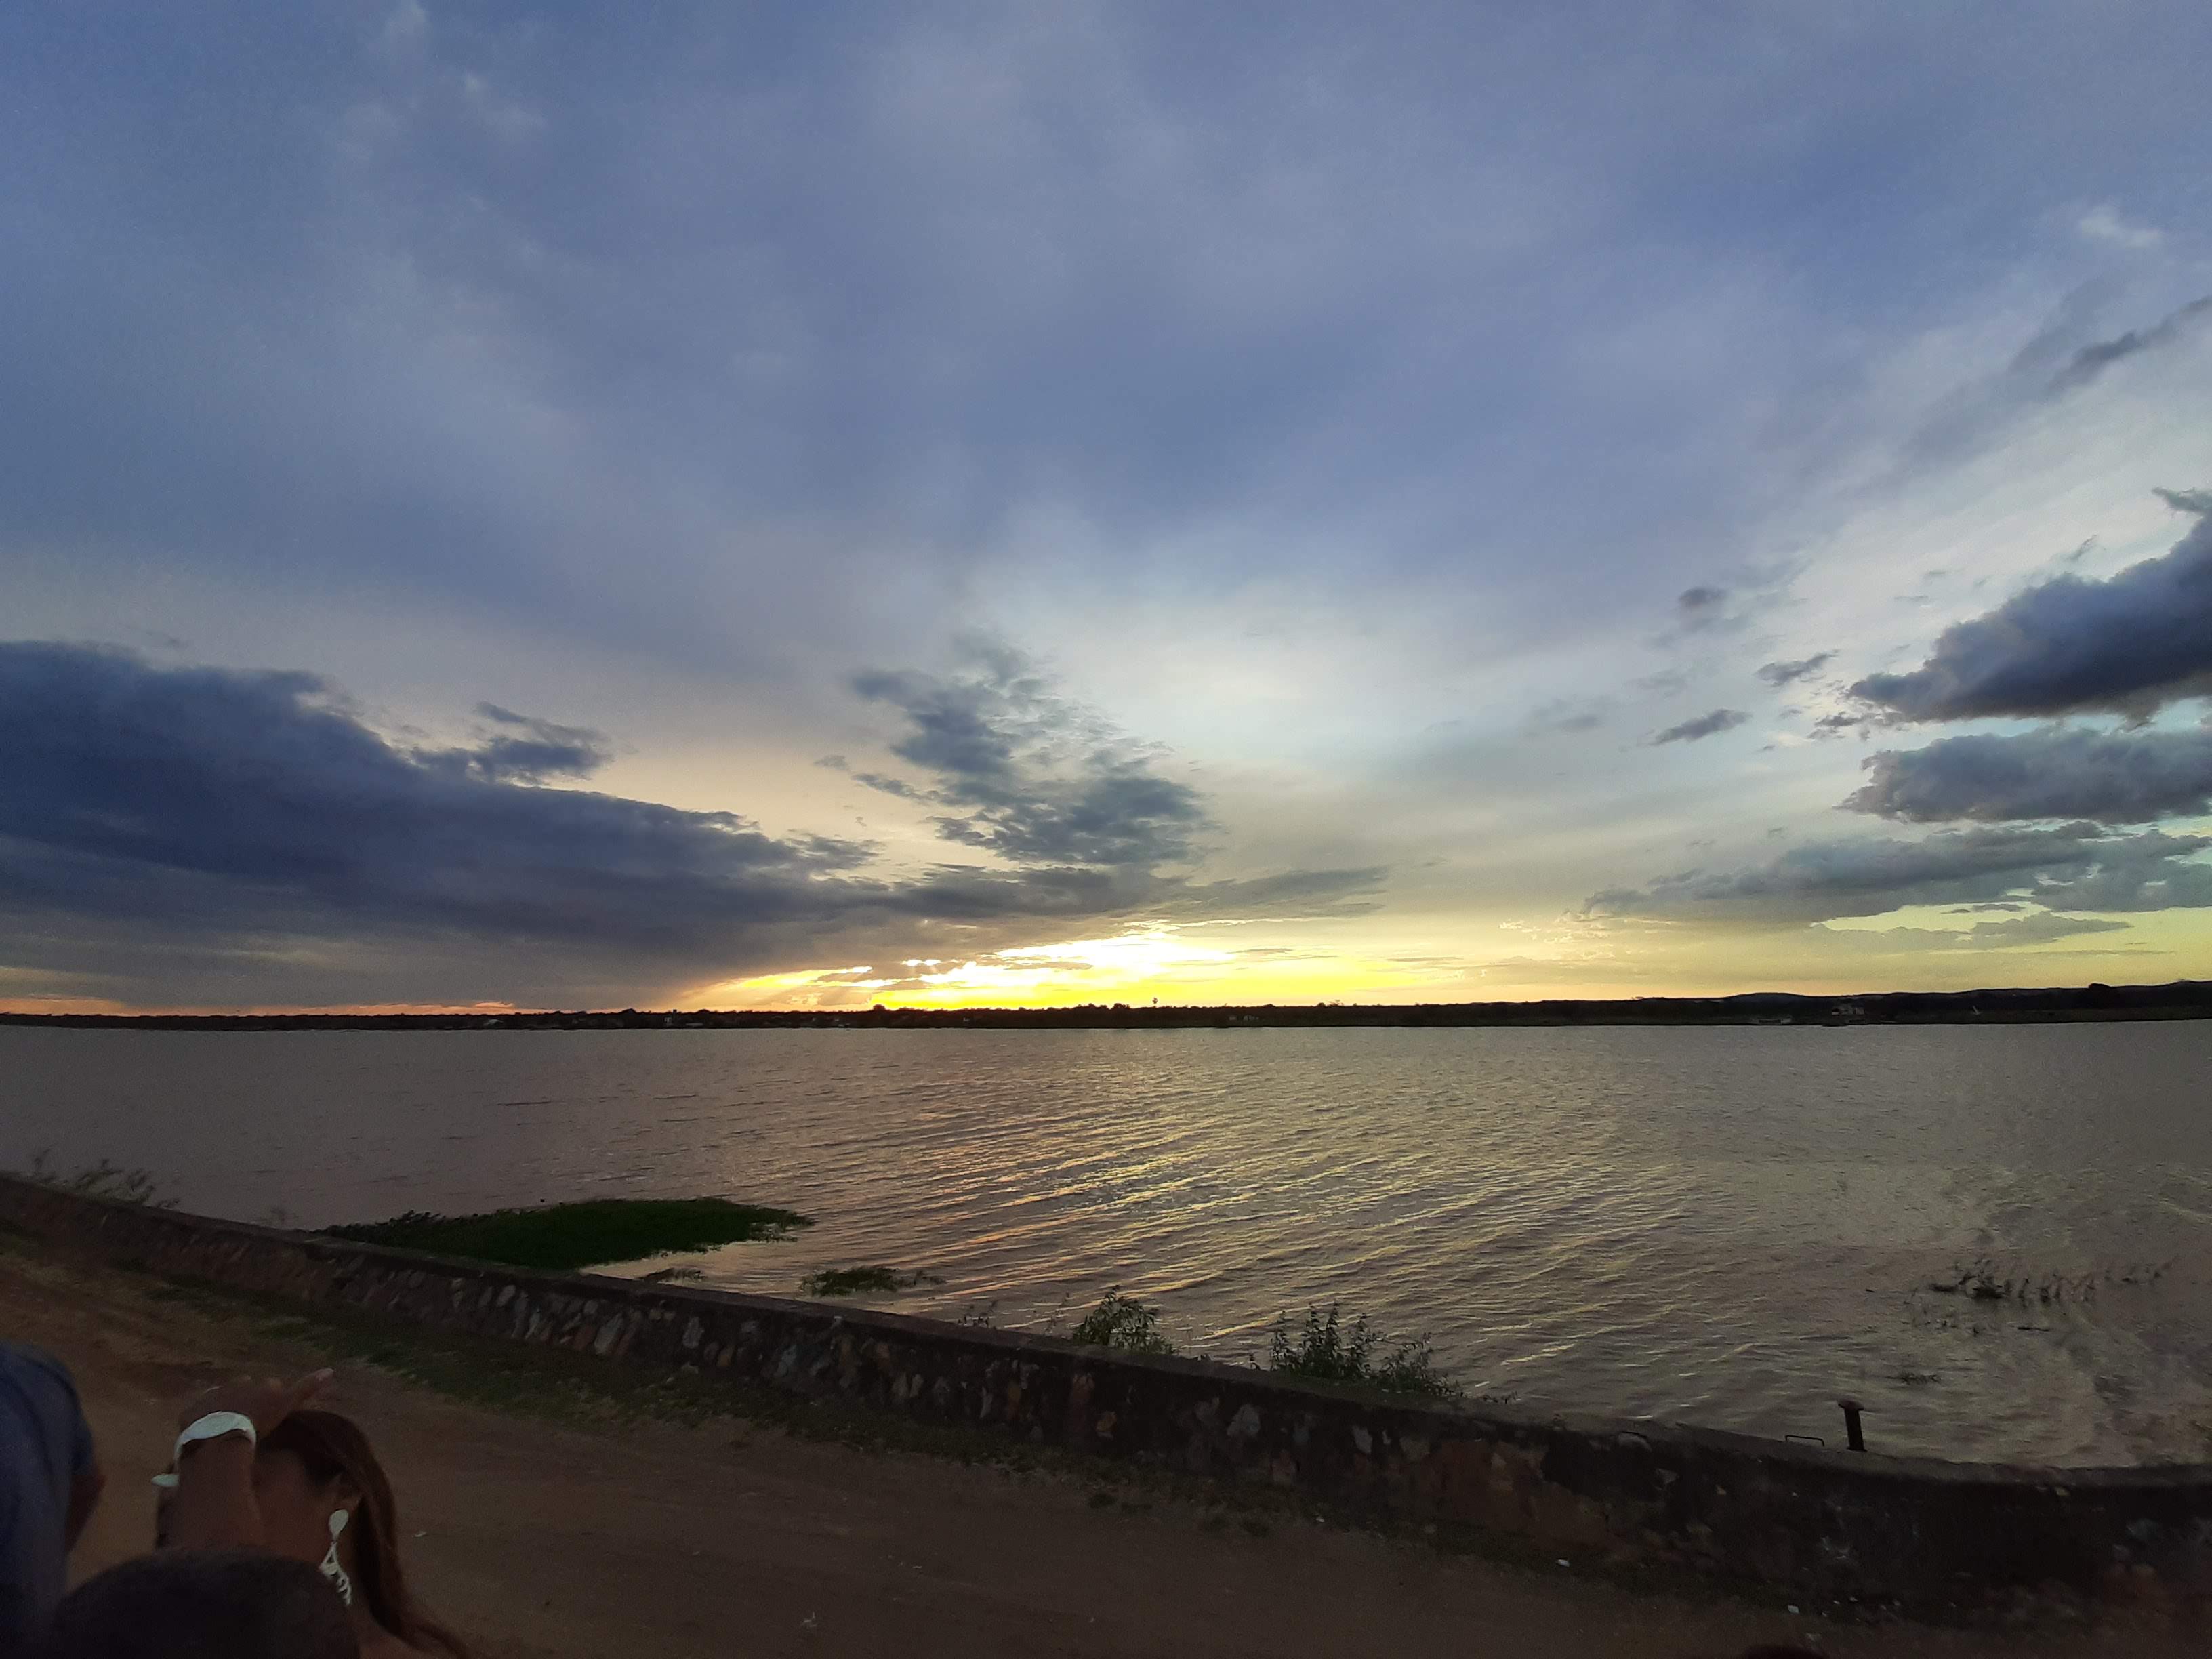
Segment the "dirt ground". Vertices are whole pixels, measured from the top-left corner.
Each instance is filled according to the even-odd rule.
[[[392,1475],[420,1593],[493,1659],[532,1656],[915,1655],[1201,1655],[1729,1656],[1754,1643],[1797,1643],[1836,1656],[2159,1656],[2205,1653],[2203,1638],[2148,1620],[2014,1633],[1840,1624],[1731,1601],[1643,1596],[1565,1568],[1527,1569],[1279,1516],[1268,1519],[1063,1472],[1017,1472],[909,1451],[870,1450],[720,1416],[698,1424],[650,1419],[589,1424],[469,1403],[374,1365],[343,1361],[330,1403],[364,1423]],[[121,1271],[57,1260],[16,1239],[0,1246],[0,1332],[49,1346],[73,1366],[110,1475],[109,1492],[77,1557],[80,1577],[148,1547],[153,1490],[182,1397],[223,1375],[289,1372],[319,1358],[297,1335],[274,1332],[265,1312]]]

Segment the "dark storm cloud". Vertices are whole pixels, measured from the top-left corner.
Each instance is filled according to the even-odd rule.
[[[2205,296],[2182,307],[2148,329],[2129,331],[2114,338],[2094,343],[2078,349],[2051,385],[2053,393],[2063,393],[2087,384],[2116,362],[2177,343],[2191,329],[2212,318],[2212,296]]]
[[[1766,663],[1756,671],[1757,678],[1771,687],[1781,689],[1804,679],[1817,672],[1833,659],[1836,653],[1832,651],[1824,651],[1808,658],[1792,661],[1779,661]]]
[[[962,810],[934,820],[942,837],[1025,864],[1069,863],[1146,869],[1192,857],[1194,835],[1208,823],[1195,790],[1155,772],[1152,757],[1085,712],[1060,699],[1024,658],[1002,650],[986,653],[976,671],[961,678],[874,671],[855,677],[853,687],[861,696],[899,709],[908,728],[890,744],[894,755],[935,775],[934,787],[922,791],[896,781],[861,778],[875,787]]]
[[[587,770],[604,752],[597,736],[487,708],[494,729],[479,749],[408,750],[369,728],[327,682],[312,673],[156,667],[121,651],[51,643],[0,644],[0,965],[54,968],[158,995],[176,959],[245,958],[240,994],[258,1000],[300,1000],[302,969],[286,962],[342,960],[357,944],[415,940],[410,983],[430,984],[434,955],[560,946],[562,967],[509,967],[510,977],[569,983],[619,961],[629,972],[735,973],[853,933],[878,939],[933,927],[963,928],[1135,915],[1198,917],[1355,908],[1382,877],[1378,870],[1312,871],[1206,884],[1159,875],[1130,853],[1152,817],[1142,789],[1118,797],[1126,817],[1103,827],[1060,827],[1066,804],[1030,814],[1013,792],[1019,762],[1000,769],[957,747],[1000,782],[1006,823],[1072,849],[1067,862],[1007,870],[945,865],[903,878],[869,875],[870,847],[821,835],[770,836],[736,813],[689,811],[527,780]],[[1076,789],[1074,806],[1093,799],[1095,777]]]
[[[1923,665],[1909,673],[1871,675],[1851,686],[1851,695],[1901,720],[1914,721],[2112,711],[2141,716],[2172,700],[2212,693],[2212,492],[2160,492],[2164,500],[2200,519],[2168,554],[2135,564],[2101,581],[2063,574],[2026,588],[1991,612],[1947,628]]]
[[[242,919],[259,893],[285,915],[306,908],[373,920],[379,925],[635,945],[696,943],[732,927],[823,914],[839,889],[817,878],[854,869],[869,856],[861,845],[820,837],[773,839],[734,814],[694,812],[582,791],[536,787],[517,781],[513,738],[495,736],[483,750],[401,749],[369,729],[313,674],[155,668],[123,653],[58,644],[0,645],[0,829],[12,897],[64,908],[101,893],[149,907],[150,921],[173,908],[165,885],[173,876],[182,896],[211,882],[235,888]]]
[[[1613,888],[1592,896],[1586,908],[1593,915],[1683,916],[1781,926],[1884,912],[1912,903],[1946,904],[2021,897],[2052,910],[2126,912],[2212,906],[2212,866],[2191,860],[2212,844],[2212,836],[2170,835],[2158,830],[2117,836],[2092,823],[2038,829],[1980,829],[1943,832],[1917,841],[1859,836],[1806,843],[1760,865],[1731,870],[1691,869],[1637,888]]]
[[[1693,742],[1731,730],[1747,722],[1751,717],[1744,711],[1720,708],[1662,730],[1649,739],[1651,747],[1679,742]]]
[[[586,728],[568,726],[519,714],[489,702],[478,704],[477,714],[499,727],[474,747],[415,751],[415,759],[426,766],[451,768],[484,781],[540,782],[556,778],[581,778],[602,768],[611,757],[605,734]]]
[[[2111,732],[2052,727],[2014,736],[1972,734],[1944,738],[1914,751],[1882,751],[1866,761],[1871,779],[1843,803],[1849,809],[1906,822],[2088,819],[2115,825],[2212,811],[2212,728],[2163,732]]]

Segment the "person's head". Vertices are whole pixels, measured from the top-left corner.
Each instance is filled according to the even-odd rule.
[[[398,1516],[391,1485],[362,1430],[347,1417],[328,1411],[303,1408],[293,1412],[260,1440],[254,1463],[254,1492],[269,1548],[296,1561],[319,1565],[333,1546],[332,1517],[344,1516],[335,1538],[339,1562],[351,1583],[355,1605],[364,1607],[376,1624],[411,1646],[438,1645],[456,1655],[465,1652],[459,1640],[416,1607],[406,1585],[400,1562]]]
[[[347,1610],[330,1584],[312,1566],[261,1550],[165,1551],[129,1560],[88,1580],[63,1600],[41,1644],[33,1650],[38,1659],[359,1659],[359,1641]]]

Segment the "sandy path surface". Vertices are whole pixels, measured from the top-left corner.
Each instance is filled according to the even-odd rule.
[[[1729,1656],[1755,1642],[1798,1641],[1834,1656],[2196,1655],[2202,1641],[2150,1623],[2016,1634],[1843,1626],[1766,1608],[1642,1597],[1565,1571],[1545,1573],[1277,1517],[1260,1534],[1194,1503],[1126,1491],[1127,1507],[1072,1474],[1017,1474],[912,1453],[868,1451],[720,1419],[698,1427],[659,1421],[579,1428],[468,1405],[371,1366],[345,1365],[331,1402],[368,1427],[394,1480],[421,1594],[495,1659],[533,1656],[883,1655],[1200,1655]],[[20,1240],[0,1243],[0,1332],[46,1345],[74,1367],[112,1481],[77,1562],[80,1575],[139,1552],[149,1539],[151,1474],[164,1465],[179,1400],[223,1374],[289,1371],[313,1357],[246,1309],[171,1296],[152,1279],[52,1259]]]

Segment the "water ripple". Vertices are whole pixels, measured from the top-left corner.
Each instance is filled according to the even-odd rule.
[[[793,1243],[733,1247],[700,1258],[713,1282],[789,1295],[806,1271],[866,1261],[931,1269],[945,1282],[897,1305],[945,1316],[990,1304],[1001,1323],[1064,1328],[1112,1283],[1159,1303],[1179,1343],[1232,1358],[1261,1352],[1276,1318],[1338,1299],[1391,1332],[1425,1334],[1463,1384],[1541,1404],[1833,1437],[1836,1395],[1864,1398],[1875,1444],[1954,1456],[2118,1462],[2212,1456],[2212,1121],[2196,1104],[2212,1052],[2212,1024],[1971,1029],[1437,1031],[1033,1032],[198,1033],[0,1030],[11,1097],[0,1163],[47,1147],[64,1167],[106,1157],[155,1170],[188,1207],[252,1218],[279,1204],[310,1223],[420,1208],[465,1211],[591,1194],[726,1194],[803,1208],[820,1224]],[[1978,1257],[2008,1277],[2094,1285],[2059,1305],[1990,1304],[1926,1288]],[[2155,1282],[2119,1283],[2127,1267],[2171,1263]],[[254,1146],[250,1169],[208,1149]]]

